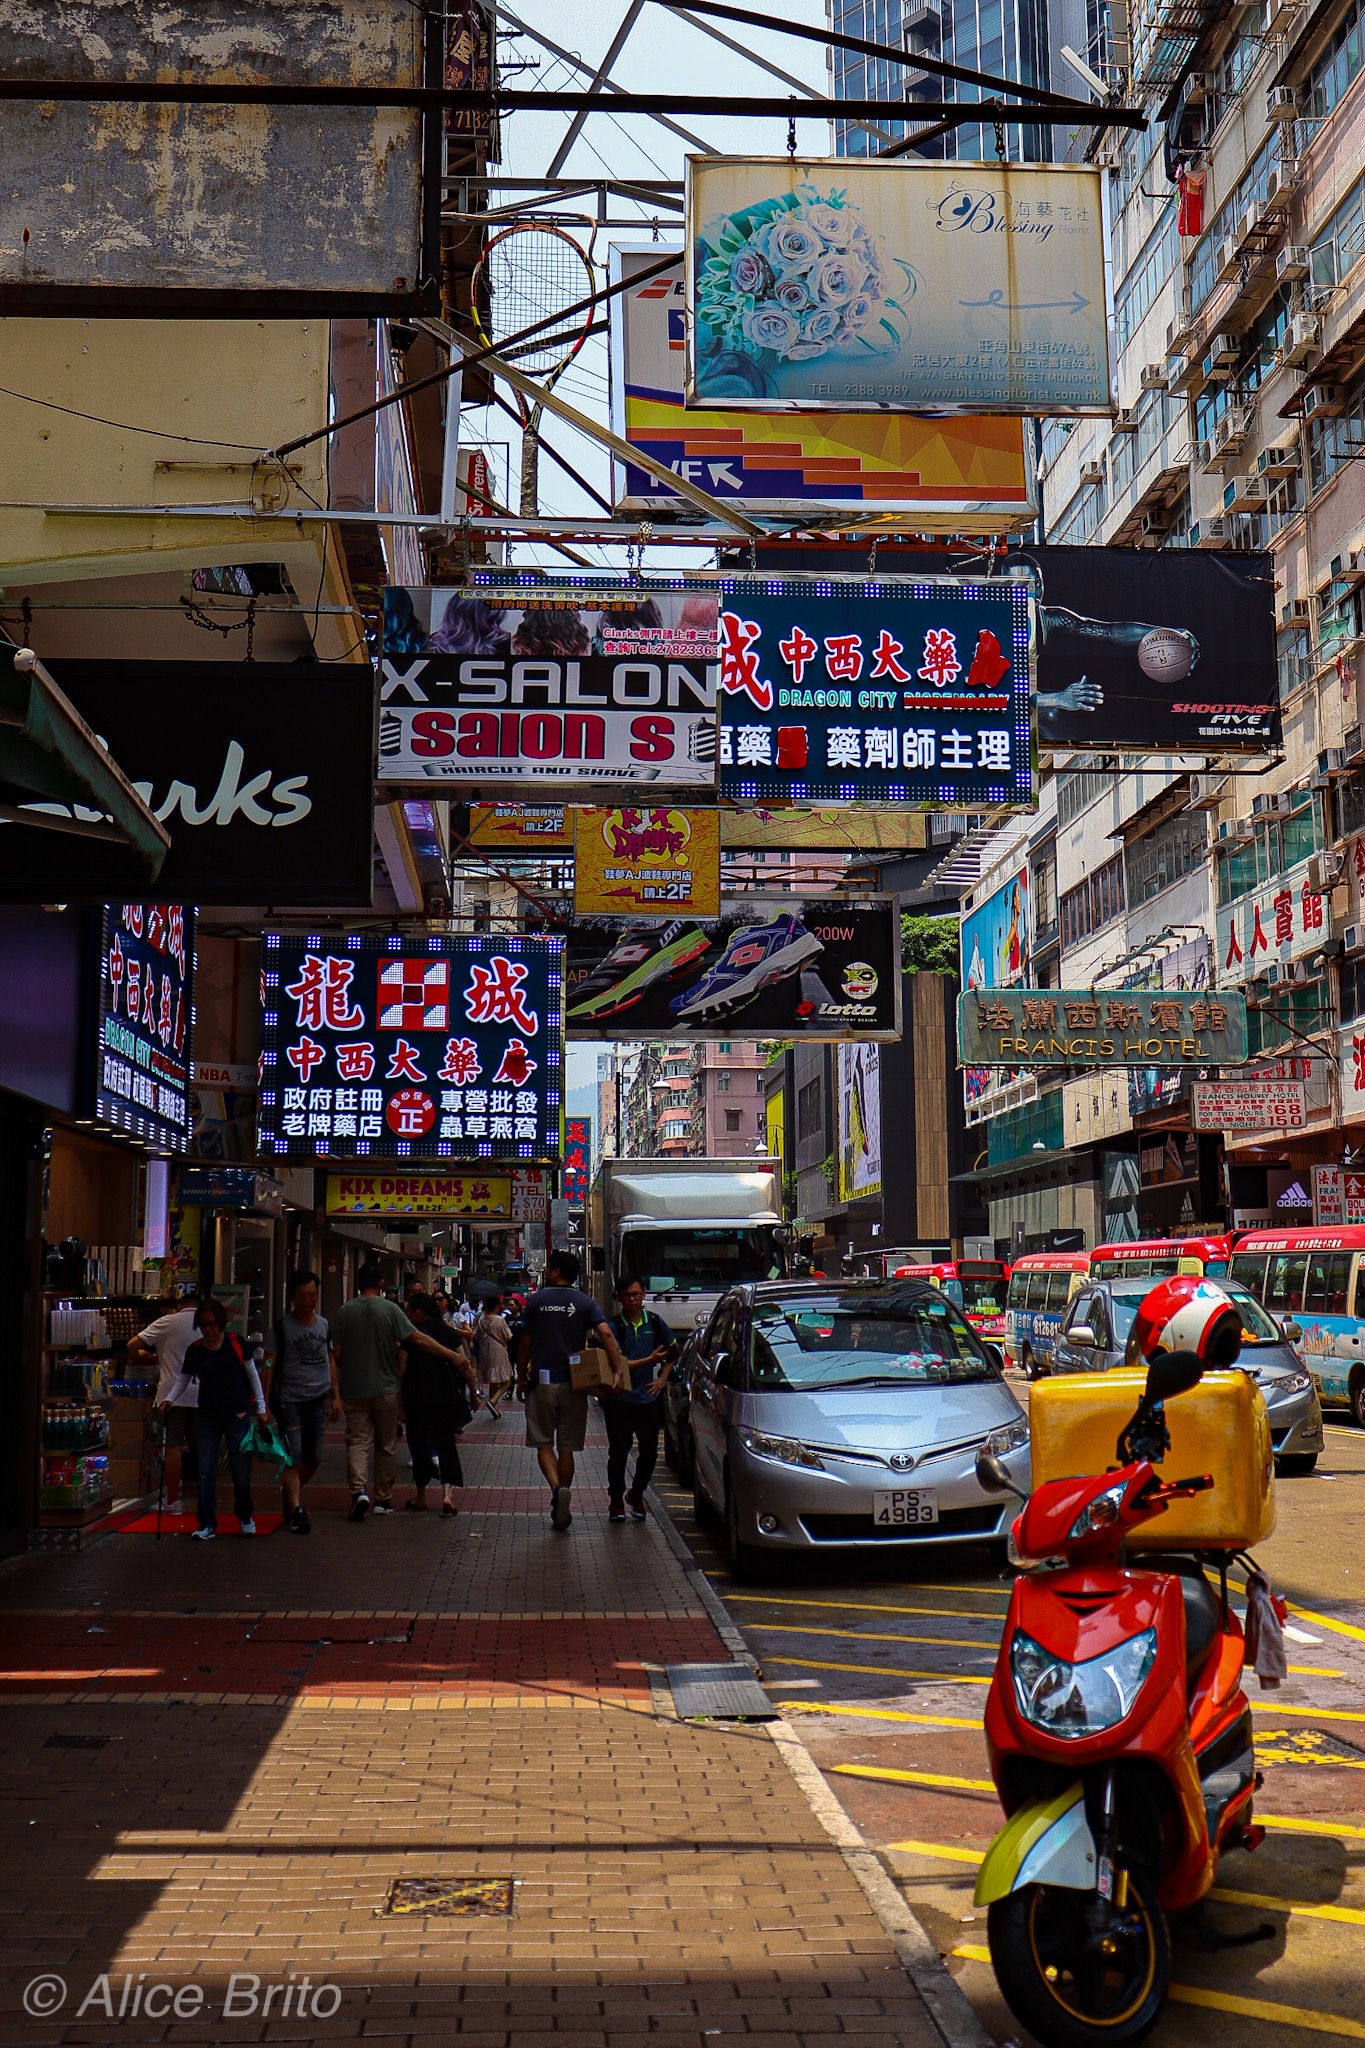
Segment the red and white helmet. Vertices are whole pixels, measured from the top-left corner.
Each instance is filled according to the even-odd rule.
[[[1240,1313],[1226,1292],[1213,1281],[1188,1275],[1179,1275],[1160,1280],[1144,1298],[1134,1318],[1125,1351],[1125,1365],[1133,1367],[1150,1363],[1160,1352],[1193,1351],[1209,1369],[1230,1366],[1240,1354],[1243,1327]]]

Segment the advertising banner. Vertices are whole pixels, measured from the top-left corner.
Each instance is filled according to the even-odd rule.
[[[1365,1225],[1365,1173],[1351,1172],[1340,1167],[1319,1165],[1313,1168],[1313,1203],[1315,1224],[1321,1226]]]
[[[587,1117],[566,1117],[561,1174],[564,1201],[575,1208],[586,1205],[591,1179],[592,1141],[592,1119]]]
[[[433,782],[461,790],[522,785],[541,798],[553,782],[559,795],[590,801],[613,784],[697,790],[714,788],[716,772],[716,596],[714,591],[632,587],[597,579],[574,586],[527,580],[516,588],[479,584],[477,590],[389,586],[384,593],[384,633],[380,677],[379,781],[430,790]]]
[[[1233,1080],[1192,1082],[1190,1089],[1191,1128],[1197,1132],[1219,1132],[1277,1130],[1295,1131],[1303,1129],[1308,1119],[1303,1081],[1265,1081]]]
[[[855,898],[786,896],[775,900],[747,896],[728,903],[716,924],[681,916],[668,922],[632,925],[622,934],[605,925],[577,922],[568,938],[566,1023],[570,1038],[776,1038],[894,1040],[900,1036],[900,940],[895,898],[873,894]]]
[[[101,958],[96,1017],[94,1119],[127,1131],[157,1151],[186,1151],[191,1135],[190,1069],[193,992],[194,912],[183,905],[106,904],[101,920]]]
[[[563,941],[538,937],[305,936],[267,931],[262,941],[262,1017],[259,1122],[261,1151],[278,1159],[373,1155],[380,1158],[555,1160],[559,1155],[562,1084]]]
[[[1031,971],[1031,916],[1028,866],[1025,859],[1011,878],[961,920],[961,982],[964,989],[976,991],[1027,985]],[[964,1099],[970,1113],[1008,1077],[989,1067],[968,1066],[964,1073]],[[969,1121],[979,1121],[979,1115],[969,1115]]]
[[[1040,746],[1099,751],[1134,748],[1147,752],[1201,755],[1263,751],[1280,741],[1272,558],[1207,550],[1046,547],[1022,551],[1039,572],[1037,715]]]
[[[880,1076],[880,1048],[874,1044],[839,1044],[836,1054],[838,1079],[837,1109],[838,1121],[838,1199],[845,1203],[881,1194],[882,1183]]]
[[[820,583],[813,578],[775,578],[722,582],[720,788],[722,798],[895,804],[1032,804],[1030,721],[1032,603],[1025,585],[1002,579],[987,584],[926,578],[917,582]]]
[[[508,1177],[461,1173],[457,1175],[348,1173],[327,1175],[326,1214],[348,1216],[376,1216],[485,1217],[509,1220],[511,1216],[511,1185]]]
[[[1016,1065],[1104,1067],[1240,1065],[1246,1058],[1246,1008],[1241,994],[1223,991],[1180,993],[1143,990],[1049,990],[1014,988],[994,992],[965,990],[958,1001],[959,1058],[965,1065],[1007,1067]]]
[[[783,806],[777,809],[758,804],[722,809],[719,815],[722,851],[793,851],[869,853],[923,851],[927,844],[926,814],[844,805],[837,807]]]
[[[482,850],[517,853],[572,852],[574,840],[573,812],[564,805],[538,805],[507,803],[469,806],[467,835],[470,845]]]
[[[1062,414],[1112,412],[1102,173],[1092,167],[884,160],[693,157],[687,158],[688,338],[685,402],[722,410],[928,410]]]
[[[170,832],[171,843],[155,886],[189,903],[369,907],[372,887],[372,788],[374,765],[374,680],[369,664],[237,663],[55,660],[48,665],[57,683]],[[0,901],[105,900],[112,891],[146,889],[146,866],[118,843],[10,822],[0,822]],[[28,805],[39,814],[63,813],[65,805]],[[79,820],[95,822],[95,812],[77,811]]]
[[[1243,984],[1262,974],[1269,965],[1281,966],[1320,950],[1332,938],[1330,898],[1310,887],[1306,861],[1248,895],[1217,910],[1216,924],[1221,984]]]
[[[996,532],[1027,524],[1037,515],[1030,436],[1017,416],[918,415],[905,411],[806,414],[684,409],[685,283],[681,249],[676,273],[651,277],[611,301],[612,423],[619,436],[722,500],[732,501],[752,515],[817,521],[828,515],[847,527],[850,510],[874,523],[913,514],[915,530],[963,532],[979,519]],[[648,513],[687,508],[665,482],[643,468],[613,460],[613,494],[618,510]],[[612,282],[618,282],[661,260],[659,244],[612,250]]]
[[[720,907],[720,831],[718,813],[654,807],[629,807],[620,809],[580,809],[575,815],[574,915],[579,916],[675,917],[685,912],[701,918],[717,918]]]
[[[512,1216],[515,1221],[544,1223],[546,1217],[548,1200],[546,1176],[540,1169],[514,1168],[511,1177]]]

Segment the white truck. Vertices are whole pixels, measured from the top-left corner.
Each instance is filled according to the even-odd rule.
[[[780,1163],[772,1158],[603,1158],[591,1193],[589,1230],[592,1288],[611,1310],[616,1285],[625,1277],[644,1281],[646,1302],[676,1332],[691,1332],[699,1316],[710,1314],[726,1287],[786,1275],[788,1233],[782,1222]]]

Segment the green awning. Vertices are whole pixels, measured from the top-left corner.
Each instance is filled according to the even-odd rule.
[[[13,651],[12,660],[0,659],[0,818],[27,826],[114,840],[129,847],[147,863],[149,881],[158,877],[171,837],[30,648]],[[93,821],[25,807],[37,803],[60,804],[101,814]]]

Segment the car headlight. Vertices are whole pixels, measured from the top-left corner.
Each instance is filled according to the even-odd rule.
[[[1267,1373],[1257,1376],[1259,1385],[1267,1397],[1298,1395],[1309,1391],[1314,1384],[1309,1372],[1299,1370],[1288,1373]]]
[[[825,1470],[823,1460],[817,1451],[797,1440],[772,1436],[742,1428],[739,1433],[742,1444],[753,1456],[787,1465],[819,1470]]]
[[[1016,1421],[989,1434],[984,1441],[983,1449],[988,1455],[1002,1456],[1027,1445],[1031,1436],[1028,1420],[1021,1415]]]
[[[1130,1713],[1156,1658],[1156,1628],[1150,1628],[1098,1657],[1073,1665],[1055,1656],[1021,1631],[1016,1631],[1010,1643],[1010,1669],[1019,1710],[1027,1721],[1049,1733],[1064,1738],[1077,1738],[1114,1727]]]

